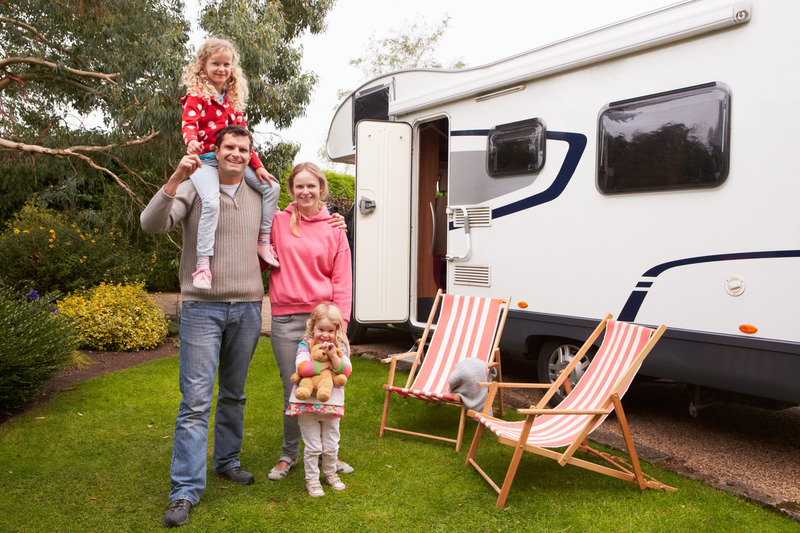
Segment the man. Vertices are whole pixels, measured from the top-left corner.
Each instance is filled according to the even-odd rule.
[[[253,140],[249,131],[239,126],[228,126],[218,133],[215,153],[218,163],[220,187],[220,214],[211,267],[214,274],[214,284],[210,290],[200,290],[193,287],[191,275],[196,261],[197,228],[201,209],[200,199],[190,181],[183,181],[202,165],[198,156],[185,156],[162,189],[157,192],[141,215],[141,228],[150,233],[168,233],[180,223],[183,227],[183,248],[179,270],[182,304],[180,334],[179,388],[183,396],[176,419],[170,475],[171,482],[170,505],[162,521],[168,527],[185,525],[191,508],[198,503],[206,484],[206,467],[208,424],[216,374],[219,373],[219,388],[214,424],[213,466],[218,475],[244,485],[254,483],[254,476],[241,468],[239,458],[242,443],[245,401],[244,389],[250,363],[261,332],[261,306],[264,292],[257,250],[261,205],[261,195],[242,183],[244,170],[249,161]]]

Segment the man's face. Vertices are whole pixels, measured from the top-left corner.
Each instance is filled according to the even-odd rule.
[[[235,136],[231,134],[226,134],[223,138],[219,147],[215,147],[215,152],[218,162],[218,166],[220,173],[229,174],[242,174],[249,162],[251,155],[250,139],[246,136]]]

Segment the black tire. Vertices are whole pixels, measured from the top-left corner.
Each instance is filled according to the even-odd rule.
[[[537,364],[537,370],[539,382],[544,383],[554,383],[563,369],[571,362],[573,357],[580,350],[580,345],[569,339],[552,339],[543,343],[540,349]],[[588,359],[580,362],[570,375],[569,382],[573,388],[583,375],[596,351],[594,347],[587,352]],[[561,402],[565,396],[563,386],[550,400],[550,404],[554,406]]]
[[[367,331],[369,328],[365,325],[356,321],[352,315],[347,327],[347,334],[350,344],[355,345],[362,344],[365,339]]]

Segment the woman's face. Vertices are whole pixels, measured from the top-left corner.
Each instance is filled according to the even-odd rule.
[[[321,210],[319,204],[321,191],[319,179],[307,170],[302,170],[294,176],[292,188],[292,194],[301,213],[308,216],[312,216],[318,214]]]

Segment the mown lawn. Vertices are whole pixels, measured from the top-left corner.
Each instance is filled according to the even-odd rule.
[[[457,454],[449,444],[393,434],[377,438],[387,367],[376,362],[355,358],[353,375],[347,386],[347,414],[342,424],[340,457],[356,467],[356,473],[343,477],[348,489],[340,494],[328,488],[325,498],[312,499],[305,494],[301,463],[283,482],[268,481],[267,473],[281,454],[281,387],[268,339],[263,339],[256,353],[248,382],[243,466],[257,476],[254,486],[237,486],[212,474],[210,464],[207,490],[182,531],[460,531],[800,531],[800,524],[735,496],[646,464],[645,471],[679,492],[640,491],[630,484],[533,456],[524,457],[505,509],[495,508],[496,495],[473,469],[464,467],[467,446]],[[174,419],[179,401],[177,386],[178,357],[174,356],[98,378],[56,395],[49,403],[0,425],[0,531],[144,531],[160,529],[169,489],[168,477]],[[457,409],[446,406],[423,406],[418,400],[393,401],[392,419],[433,431],[455,433]],[[511,450],[485,437],[478,458],[495,479],[502,479]],[[470,421],[467,430],[470,440],[475,425]]]

